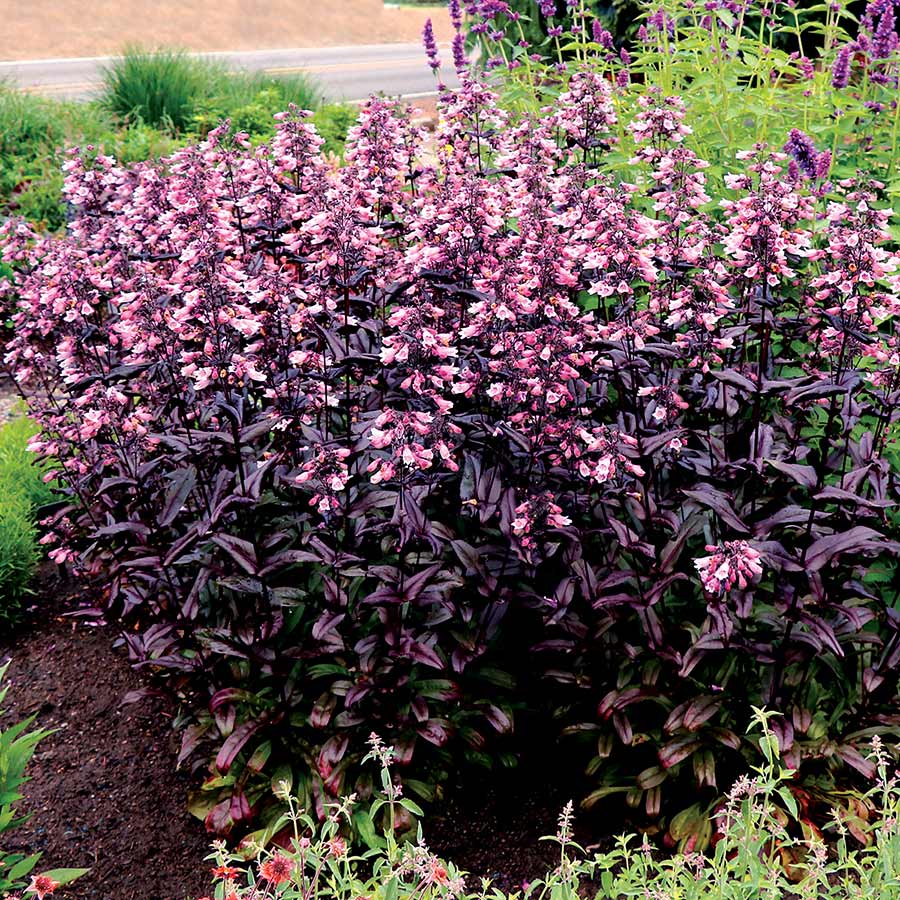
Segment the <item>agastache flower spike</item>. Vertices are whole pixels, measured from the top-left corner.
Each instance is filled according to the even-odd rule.
[[[796,162],[801,172],[809,178],[816,178],[818,153],[811,138],[799,129],[793,128],[790,132],[789,137],[783,148]]]
[[[592,23],[592,37],[594,42],[600,45],[605,49],[611,51],[615,49],[612,37],[609,31],[604,28],[599,19],[594,19]]]
[[[434,33],[432,20],[429,17],[424,24],[422,35],[423,43],[430,68],[435,72],[440,68],[441,64],[438,53],[438,49]]]
[[[893,3],[888,3],[884,9],[879,19],[878,24],[873,36],[872,47],[872,54],[877,59],[889,58],[897,47],[898,39],[895,27],[895,18],[893,8]]]
[[[837,89],[843,89],[849,84],[851,57],[853,50],[852,45],[848,44],[840,48],[835,60],[832,71],[832,86]]]
[[[452,25],[457,33],[461,30],[463,22],[460,0],[449,0],[448,5],[448,12]]]
[[[460,74],[468,68],[469,62],[465,54],[465,40],[464,36],[461,32],[457,32],[452,41],[452,52],[455,70]]]

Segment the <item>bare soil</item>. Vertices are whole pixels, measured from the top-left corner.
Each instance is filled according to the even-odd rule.
[[[425,19],[432,17],[439,40],[446,40],[452,36],[446,8],[387,7],[382,0],[28,0],[0,0],[0,59],[15,60],[103,56],[118,53],[125,44],[138,43],[147,46],[177,46],[196,51],[249,50],[419,41]]]

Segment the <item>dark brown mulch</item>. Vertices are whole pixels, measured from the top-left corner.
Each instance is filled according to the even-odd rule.
[[[531,759],[522,760],[516,768],[498,770],[489,774],[470,774],[453,786],[445,785],[447,800],[441,808],[432,812],[425,821],[424,836],[429,848],[443,858],[451,860],[462,870],[471,873],[466,882],[470,889],[477,888],[481,878],[489,878],[493,886],[508,892],[520,892],[527,883],[542,877],[560,864],[560,849],[557,843],[540,839],[557,834],[559,816],[567,801],[575,799],[574,839],[583,846],[589,846],[598,828],[598,821],[579,814],[577,801],[583,792],[583,774],[568,756],[567,748],[535,738],[522,742],[534,750]]]
[[[14,636],[0,635],[0,661],[11,656],[6,707],[16,719],[35,713],[41,726],[58,730],[40,744],[30,769],[31,780],[24,788],[22,811],[33,814],[29,822],[4,840],[4,849],[43,853],[41,867],[90,867],[91,872],[72,885],[68,895],[83,900],[181,900],[206,894],[209,885],[208,836],[201,824],[185,811],[188,780],[175,771],[175,738],[170,728],[172,709],[158,698],[123,707],[120,702],[127,693],[145,686],[145,679],[130,668],[124,655],[111,648],[116,635],[110,626],[88,626],[83,619],[65,617],[75,604],[66,598],[66,587],[51,578],[42,584],[39,596],[45,598]]]
[[[446,809],[425,820],[424,836],[429,848],[443,858],[452,860],[459,869],[472,874],[466,879],[469,889],[477,888],[480,878],[489,878],[494,886],[506,891],[520,891],[526,883],[542,877],[560,861],[558,844],[539,840],[544,836],[556,834],[558,813],[565,801],[554,791],[543,791],[523,784],[519,791],[504,784],[491,786],[484,783],[478,792],[467,784],[460,792],[459,799],[450,801]],[[477,797],[478,803],[471,802]]]

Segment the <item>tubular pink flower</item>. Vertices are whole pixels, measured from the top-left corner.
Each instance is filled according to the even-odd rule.
[[[695,559],[694,564],[700,576],[704,589],[713,594],[723,594],[729,592],[736,584],[742,591],[763,572],[760,553],[745,540],[725,541],[723,545],[709,545],[705,548],[711,555]]]

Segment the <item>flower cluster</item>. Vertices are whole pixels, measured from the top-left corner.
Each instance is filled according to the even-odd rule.
[[[432,414],[424,411],[402,413],[386,408],[373,422],[368,432],[369,445],[377,450],[388,450],[387,458],[378,456],[369,463],[367,470],[370,474],[372,483],[395,479],[408,470],[429,470],[439,461],[451,471],[458,471],[458,465],[453,458],[451,446],[441,437],[445,424]],[[461,430],[456,424],[446,426],[450,431],[458,434]]]
[[[696,559],[694,563],[705,589],[714,594],[728,593],[736,584],[741,590],[746,589],[753,580],[762,573],[761,554],[745,540],[725,541],[722,546],[707,545],[706,549],[711,555]]]
[[[340,505],[338,495],[345,491],[349,478],[349,471],[345,461],[350,455],[350,450],[346,448],[336,448],[320,447],[313,458],[306,460],[300,467],[300,471],[295,480],[300,484],[312,483],[317,491],[310,500],[310,505],[316,507],[323,514],[338,510]]]

